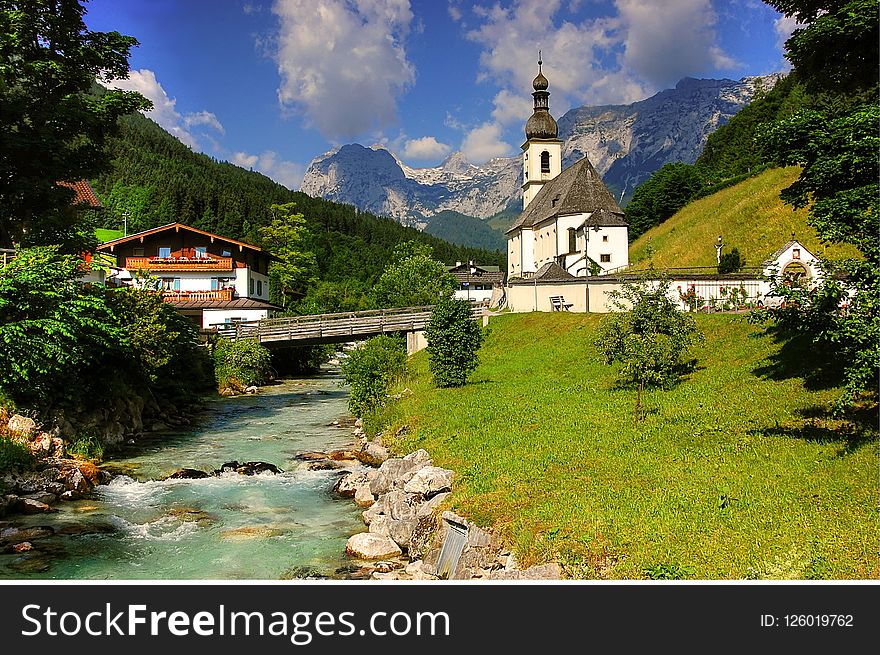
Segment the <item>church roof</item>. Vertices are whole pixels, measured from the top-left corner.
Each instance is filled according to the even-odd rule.
[[[558,127],[557,123],[547,109],[536,109],[527,122],[525,126],[525,134],[527,140],[536,139],[556,139],[558,136]]]
[[[623,212],[587,158],[585,157],[560,173],[557,177],[546,183],[517,219],[507,233],[526,227],[532,227],[556,216],[584,213],[593,213],[587,222],[587,226],[627,226],[623,216]]]

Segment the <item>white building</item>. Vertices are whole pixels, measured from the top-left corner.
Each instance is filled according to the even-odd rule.
[[[669,296],[684,311],[706,312],[739,310],[763,306],[773,307],[782,302],[782,298],[774,293],[774,287],[795,285],[811,290],[823,282],[824,274],[817,257],[798,241],[792,240],[782,246],[762,263],[761,268],[730,274],[719,274],[703,268],[663,270],[663,274],[669,285]],[[555,311],[562,309],[575,312],[610,312],[616,309],[613,293],[622,291],[624,282],[658,284],[657,279],[646,278],[646,272],[623,272],[585,278],[573,276],[554,263],[548,263],[529,279],[513,280],[507,287],[507,306],[512,312]]]
[[[586,157],[565,169],[561,170],[562,142],[558,137],[557,123],[549,111],[548,81],[540,71],[541,61],[539,61],[539,73],[533,82],[534,112],[525,125],[526,141],[523,145],[523,211],[508,231],[508,278],[528,279],[544,266],[552,262],[576,278],[622,270],[628,266],[628,228],[623,212]]]
[[[267,318],[277,307],[269,303],[269,286],[268,267],[272,256],[259,247],[178,223],[167,225],[103,243],[98,248],[98,253],[112,256],[116,262],[110,280],[120,284],[142,284],[145,279],[155,278],[163,293],[163,299],[205,329],[224,324]]]
[[[481,266],[471,262],[456,262],[455,266],[446,267],[448,271],[456,278],[458,284],[453,297],[479,303],[489,303],[495,295],[500,295],[499,291],[503,289],[504,276],[499,267],[489,265]]]

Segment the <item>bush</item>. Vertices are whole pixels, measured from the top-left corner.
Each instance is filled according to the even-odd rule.
[[[619,363],[619,381],[625,384],[636,386],[638,390],[634,414],[643,419],[642,395],[646,386],[668,388],[674,385],[687,367],[683,359],[689,347],[703,338],[693,317],[678,310],[677,304],[669,299],[669,281],[663,281],[653,289],[649,284],[624,284],[621,291],[612,293],[617,312],[610,315],[603,320],[594,338],[594,344],[608,365]]]
[[[15,468],[28,468],[34,463],[34,458],[25,445],[17,441],[0,436],[0,472]]]
[[[125,335],[105,298],[102,290],[80,284],[77,279],[81,272],[82,260],[77,257],[59,254],[57,247],[22,249],[6,267],[0,267],[0,388],[19,406],[47,414],[48,410],[62,406],[77,406],[94,400],[95,396],[112,391],[113,386],[106,378],[118,370],[132,370],[132,359]]]
[[[245,387],[254,385],[261,386],[272,380],[271,356],[268,350],[257,341],[253,339],[245,339],[231,340],[219,337],[214,348],[214,354],[215,372],[219,389],[223,389],[238,384]]]
[[[105,452],[105,447],[100,438],[93,434],[80,435],[67,445],[66,449],[69,454],[85,459],[95,460],[99,462],[103,459]]]
[[[154,393],[158,391],[173,399],[178,399],[199,390],[207,390],[212,385],[214,378],[208,351],[199,345],[197,325],[162,300],[161,295],[146,289],[128,288],[108,291],[107,302],[117,318],[142,372]]]
[[[381,405],[391,385],[405,370],[407,356],[404,341],[399,338],[382,335],[368,340],[359,348],[351,352],[343,362],[341,368],[345,383],[350,386],[349,408],[353,415],[361,417]]]
[[[476,369],[478,363],[477,352],[481,346],[485,337],[482,328],[473,320],[471,304],[467,300],[448,298],[439,302],[435,307],[425,331],[425,335],[428,342],[429,367],[433,375],[435,385],[439,387],[455,387],[464,385],[469,374]]]
[[[734,247],[729,253],[726,253],[721,256],[717,269],[719,274],[735,273],[743,269],[745,265],[745,259],[741,257],[738,249]]]

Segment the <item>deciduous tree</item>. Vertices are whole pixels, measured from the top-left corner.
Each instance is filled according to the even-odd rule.
[[[474,371],[479,363],[477,353],[485,338],[482,328],[473,320],[471,303],[466,300],[447,297],[440,301],[435,307],[425,331],[429,361],[429,368],[438,387],[457,387],[465,384],[470,373]]]
[[[669,297],[669,282],[662,282],[658,285],[642,284],[625,284],[622,290],[613,295],[617,311],[604,319],[595,337],[594,344],[609,365],[619,363],[619,381],[637,387],[637,396],[634,414],[638,419],[644,416],[642,398],[645,388],[650,386],[668,388],[678,380],[685,367],[684,358],[688,349],[702,338],[693,317],[680,311]]]
[[[880,146],[877,130],[880,114],[876,103],[880,68],[878,60],[878,13],[876,0],[852,0],[844,2],[825,0],[767,0],[768,4],[803,23],[786,43],[787,55],[799,77],[817,97],[812,106],[782,120],[764,132],[763,139],[767,152],[777,163],[804,167],[797,181],[781,193],[782,199],[795,207],[809,207],[808,221],[826,243],[849,243],[857,247],[865,258],[836,267],[826,260],[826,283],[812,293],[780,285],[778,292],[787,297],[786,307],[773,311],[781,326],[791,333],[809,334],[817,345],[829,350],[843,364],[847,393],[841,397],[836,408],[843,409],[865,390],[875,394],[880,365],[880,228],[878,151]],[[842,273],[846,281],[838,281],[834,273]]]
[[[125,91],[96,91],[96,80],[107,82],[128,76],[129,50],[138,43],[135,38],[114,32],[93,32],[83,23],[84,7],[78,0],[0,0],[0,246],[60,244],[69,252],[82,251],[95,236],[77,228],[77,214],[69,209],[75,194],[56,182],[91,178],[109,164],[104,148],[105,138],[116,130],[117,117],[151,105],[140,93]]]
[[[315,254],[307,249],[308,231],[306,220],[303,214],[295,212],[295,203],[270,205],[271,222],[259,230],[262,245],[278,259],[270,264],[269,275],[272,283],[270,287],[274,301],[287,308],[292,302],[305,296],[309,287],[317,282],[317,264]]]
[[[398,245],[395,249],[391,264],[387,266],[373,289],[373,297],[375,305],[380,308],[406,307],[432,305],[451,296],[456,286],[456,281],[453,275],[448,272],[443,264],[433,259],[431,246],[409,241]]]

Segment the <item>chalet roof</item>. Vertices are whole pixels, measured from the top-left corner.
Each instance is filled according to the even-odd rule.
[[[497,284],[502,284],[504,280],[504,273],[498,270],[494,271],[482,271],[478,270],[475,274],[471,275],[469,270],[454,269],[449,272],[461,283],[466,282],[470,283]]]
[[[531,227],[558,216],[585,213],[592,213],[599,226],[627,226],[623,216],[623,212],[587,158],[586,156],[560,173],[557,177],[546,183],[506,233],[525,227]],[[587,222],[591,228],[594,224],[592,216]]]
[[[75,195],[72,206],[85,206],[95,208],[103,208],[93,189],[87,180],[79,180],[74,182],[61,181],[57,182],[57,186],[62,186],[74,190]]]
[[[534,281],[540,281],[545,282],[578,279],[555,262],[550,262],[540,267],[529,280]]]
[[[257,246],[226,237],[195,228],[181,223],[174,222],[169,224],[147,230],[141,232],[102,243],[98,247],[99,250],[112,250],[115,246],[165,231],[173,229],[177,231],[182,229],[199,234],[230,243],[258,252],[262,252],[262,248]]]
[[[477,271],[484,272],[500,272],[500,267],[496,265],[478,265],[474,265]],[[448,266],[447,271],[454,273],[458,270],[465,271],[469,270],[470,264],[466,262],[461,262],[453,266]]]
[[[279,310],[283,308],[267,302],[248,298],[238,298],[230,301],[212,300],[177,300],[167,303],[178,309],[264,309]]]

